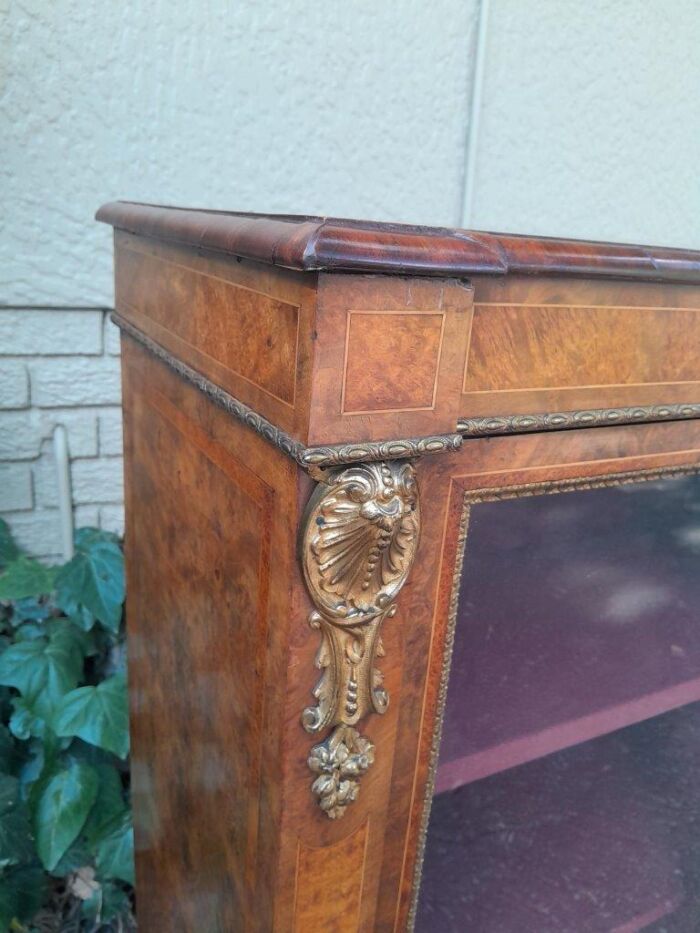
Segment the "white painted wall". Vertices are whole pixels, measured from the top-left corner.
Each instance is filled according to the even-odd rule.
[[[104,310],[112,303],[111,232],[91,220],[97,205],[117,197],[242,210],[308,212],[453,225],[460,223],[478,0],[346,0],[320,4],[289,0],[0,0],[0,278],[0,304],[26,309],[0,315],[0,487],[0,507],[29,546],[50,558],[58,526],[48,437],[53,423],[65,422],[71,442],[79,522],[120,525],[116,360],[105,347]],[[472,225],[485,229],[621,239],[700,247],[700,105],[700,7],[692,0],[491,0]]]

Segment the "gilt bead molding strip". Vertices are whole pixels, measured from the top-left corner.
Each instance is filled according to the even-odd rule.
[[[376,442],[372,441],[308,447],[295,439],[170,353],[163,347],[115,312],[111,317],[116,326],[165,364],[183,379],[198,389],[217,405],[289,456],[316,478],[320,478],[319,471],[347,464],[409,458],[459,449],[462,443],[462,434],[436,435]]]
[[[314,735],[330,729],[324,741],[312,747],[307,764],[315,776],[311,788],[322,811],[331,819],[340,819],[359,792],[359,780],[374,762],[375,746],[355,728],[368,714],[385,714],[390,699],[375,661],[385,655],[380,632],[383,623],[396,615],[395,599],[405,583],[414,560],[420,532],[420,509],[414,466],[404,461],[386,461],[378,463],[365,463],[336,470],[314,491],[302,521],[300,547],[305,583],[315,607],[309,617],[309,625],[320,632],[320,643],[315,664],[323,672],[313,692],[317,704],[304,709],[301,720],[306,731]]]
[[[700,403],[683,403],[681,404],[625,407],[606,409],[594,409],[548,413],[526,414],[459,419],[457,429],[461,435],[468,438],[548,431],[567,430],[581,428],[700,418]]]

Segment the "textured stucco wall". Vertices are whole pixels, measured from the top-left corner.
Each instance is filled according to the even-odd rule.
[[[359,0],[314,5],[295,0],[147,0],[0,0],[0,193],[0,305],[23,308],[0,316],[0,507],[27,546],[52,558],[58,537],[54,473],[48,437],[56,422],[69,429],[77,521],[119,527],[121,499],[115,344],[103,312],[112,303],[111,232],[91,219],[98,204],[116,197],[244,210],[312,212],[451,225],[461,222],[465,155],[474,54],[477,0],[388,0],[382,4]],[[694,0],[588,0],[491,0],[472,226],[491,229],[700,246],[700,105],[700,9]]]
[[[491,0],[482,114],[472,225],[490,229],[700,248],[700,6],[696,0]]]
[[[96,206],[115,197],[261,211],[317,212],[446,223],[458,220],[475,0],[393,0],[384,4],[361,0],[316,4],[294,0],[179,0],[126,0],[9,0],[9,15],[3,20],[4,126],[0,175],[6,224],[0,243],[4,303],[81,305],[108,304],[112,299],[110,239],[107,229],[91,222]]]

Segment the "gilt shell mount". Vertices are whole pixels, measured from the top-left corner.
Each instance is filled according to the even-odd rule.
[[[358,465],[339,471],[317,489],[309,504],[302,547],[305,579],[314,602],[321,612],[332,618],[335,624],[352,625],[362,624],[388,608],[406,580],[417,546],[420,523],[420,514],[414,469],[410,463],[392,461]]]

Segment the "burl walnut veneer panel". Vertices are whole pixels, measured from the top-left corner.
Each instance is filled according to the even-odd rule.
[[[341,414],[359,414],[375,412],[396,412],[402,410],[433,410],[436,401],[438,371],[444,335],[445,313],[423,314],[416,312],[390,314],[385,311],[368,312],[350,310],[347,316],[347,326]],[[387,370],[386,361],[392,357],[402,359],[403,369],[395,371]],[[409,371],[411,375],[410,385],[405,376]]]
[[[290,533],[285,515],[293,488],[261,467],[253,449],[243,461],[232,449],[231,436],[215,437],[199,400],[152,368],[139,347],[124,346],[128,501],[127,553],[129,589],[128,625],[130,660],[133,790],[140,890],[151,891],[139,904],[139,923],[148,930],[230,930],[263,918],[270,904],[256,904],[257,868],[274,799],[261,788],[266,756],[263,728],[270,627],[281,609],[274,587],[284,586],[284,548],[280,548],[280,534]]]
[[[311,345],[315,308],[314,283],[292,273],[224,259],[185,248],[160,244],[118,232],[116,239],[116,307],[121,316],[188,365],[284,429],[303,438],[308,408]]]
[[[116,227],[117,309],[122,328],[125,421],[127,600],[139,924],[150,933],[397,933],[413,925],[438,753],[466,529],[464,496],[540,493],[553,483],[603,483],[635,473],[700,466],[700,372],[697,367],[700,256],[692,252],[330,219],[193,211],[120,203],[103,207],[98,217]],[[590,424],[600,425],[609,406],[635,406],[635,423],[554,432],[540,417],[519,434],[506,416],[595,409]],[[509,436],[487,420],[470,436],[463,419],[501,415]],[[661,410],[674,401],[686,405],[683,412]]]
[[[464,417],[623,407],[684,402],[700,395],[700,358],[695,350],[700,342],[700,288],[684,285],[638,285],[567,280],[554,282],[513,278],[497,283],[478,279],[473,319],[463,381],[461,408]]]
[[[180,263],[173,257],[157,257],[128,246],[118,252],[118,282],[117,305],[130,308],[141,323],[147,318],[160,329],[172,329],[181,341],[217,363],[221,368],[246,380],[280,401],[293,407],[295,399],[296,356],[300,311],[298,305],[244,287],[224,278]],[[172,309],[178,305],[189,310],[173,322]],[[261,342],[268,349],[265,355],[254,353]],[[213,306],[221,312],[212,320],[208,320]]]

